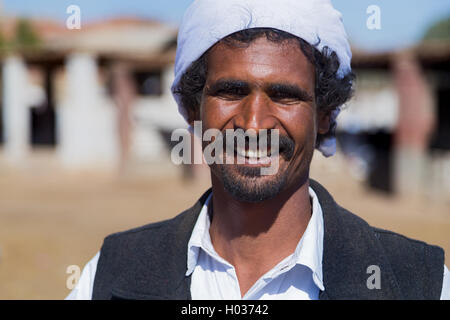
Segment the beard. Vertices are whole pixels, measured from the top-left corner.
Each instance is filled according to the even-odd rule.
[[[225,190],[235,199],[242,202],[256,203],[271,199],[280,193],[285,186],[289,175],[288,171],[280,167],[274,175],[261,175],[261,168],[235,164],[229,165],[223,164],[219,166],[218,172],[223,183]],[[284,159],[285,163],[293,157],[295,145],[293,140],[286,136],[279,136],[279,157]]]
[[[287,174],[278,174],[275,176],[260,176],[260,168],[250,168],[237,165],[234,170],[227,165],[221,165],[221,171],[222,179],[225,190],[230,193],[233,198],[239,201],[244,202],[256,203],[273,198],[282,190],[286,183],[287,178]]]

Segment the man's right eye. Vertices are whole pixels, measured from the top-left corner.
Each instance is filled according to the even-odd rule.
[[[242,88],[226,88],[228,89],[223,89],[218,91],[215,95],[222,98],[235,100],[240,99],[244,97],[248,94],[248,92]]]
[[[229,100],[237,100],[241,99],[246,96],[250,93],[250,88],[247,83],[237,80],[225,80],[223,81],[219,81],[210,85],[206,87],[206,91],[209,96],[211,96]]]

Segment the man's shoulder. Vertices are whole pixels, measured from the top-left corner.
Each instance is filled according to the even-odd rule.
[[[210,192],[208,189],[194,205],[173,217],[165,220],[150,223],[145,225],[114,233],[107,236],[104,241],[104,245],[108,243],[115,243],[120,242],[125,244],[130,241],[136,242],[143,241],[154,244],[163,241],[173,240],[174,237],[186,236],[189,235],[192,230],[200,211]]]
[[[111,234],[105,238],[101,247],[94,287],[93,298],[98,299],[109,299],[113,296],[137,299],[143,298],[148,299],[156,297],[168,297],[168,290],[175,290],[184,278],[187,255],[187,244],[202,204],[197,202],[194,206],[172,218],[162,221],[148,224],[135,228]]]
[[[444,251],[441,247],[431,244],[425,242],[417,239],[411,238],[400,233],[370,225],[367,221],[346,209],[338,206],[342,219],[348,224],[358,225],[362,229],[370,230],[370,231],[381,244],[386,254],[394,256],[404,261],[408,260],[408,258],[417,258],[421,257],[425,260],[431,254],[436,254],[443,257]]]
[[[442,262],[438,267],[440,273],[441,272],[444,264],[445,256],[444,250],[439,246],[427,243],[423,241],[407,237],[407,236],[391,231],[375,227],[371,227],[374,233],[381,243],[386,254],[390,257],[391,261],[397,261],[396,265],[402,268],[403,272],[413,272],[418,269],[417,261],[421,262],[423,267],[428,269],[432,268],[431,259],[432,257]],[[409,263],[409,261],[415,261],[414,265]]]
[[[183,212],[170,219],[167,219],[160,221],[153,222],[140,226],[121,231],[113,233],[107,236],[106,239],[111,239],[123,237],[133,236],[149,232],[158,232],[162,229],[170,228],[170,227],[178,217],[186,213]]]
[[[443,261],[444,259],[444,250],[440,247],[417,239],[411,238],[400,233],[370,225],[366,220],[344,208],[337,205],[340,216],[345,225],[349,225],[350,224],[361,230],[361,232],[371,232],[381,245],[384,253],[392,260],[396,260],[400,265],[417,269],[417,266],[408,265],[408,261],[413,261],[421,260],[426,265],[429,260],[428,258],[433,255]]]
[[[416,292],[439,292],[433,297],[438,299],[442,289],[445,254],[443,248],[419,240],[410,238],[398,233],[374,227],[372,227],[375,236],[378,238],[384,252],[388,258],[393,271],[401,286],[405,295],[412,292],[414,287]],[[404,297],[414,299],[415,295]]]
[[[408,237],[402,234],[388,230],[376,227],[370,226],[378,239],[385,243],[395,242],[400,244],[403,246],[409,246],[422,249],[429,248],[438,248],[442,250],[441,248],[435,245],[430,244],[420,240]]]
[[[421,253],[427,250],[442,250],[440,247],[426,243],[426,242],[411,238],[396,232],[384,229],[370,225],[369,223],[358,215],[337,204],[325,188],[316,181],[312,180],[312,184],[322,206],[322,209],[332,213],[332,219],[329,214],[329,220],[333,219],[333,222],[340,224],[347,230],[351,230],[351,232],[357,232],[362,234],[369,232],[375,236],[375,238],[379,240],[386,249],[386,251],[402,248],[414,250]]]
[[[423,295],[428,298],[432,297],[438,299],[442,285],[445,256],[444,251],[441,247],[427,243],[423,241],[411,238],[396,232],[372,226],[362,218],[339,206],[338,207],[338,214],[342,220],[343,224],[348,226],[352,225],[352,229],[355,236],[360,239],[367,239],[366,243],[368,247],[373,249],[372,253],[377,252],[386,258],[405,299],[414,299]],[[360,244],[355,244],[355,246],[360,246]],[[365,254],[370,254],[370,252],[365,252]]]
[[[444,251],[440,247],[418,240],[410,238],[402,234],[372,226],[362,218],[337,204],[325,188],[313,180],[312,185],[322,207],[324,222],[324,278],[329,286],[328,295],[335,297],[358,298],[365,296],[372,298],[391,299],[397,298],[408,299],[438,299],[442,288],[444,264]],[[366,283],[367,278],[365,272],[366,268],[372,265],[378,266],[381,272],[382,286],[383,290],[367,290]]]
[[[150,237],[155,239],[167,237],[171,234],[171,230],[175,230],[182,222],[189,215],[193,213],[189,210],[185,210],[172,218],[160,221],[149,223],[148,224],[125,230],[113,233],[105,237],[105,242],[112,241],[112,242],[121,241],[125,241],[128,239],[134,239],[138,240],[140,239],[148,241],[149,236]]]

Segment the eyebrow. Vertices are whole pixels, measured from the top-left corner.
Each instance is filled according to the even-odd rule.
[[[313,101],[313,97],[304,89],[298,86],[293,84],[280,82],[281,83],[271,83],[264,85],[264,90],[271,96],[294,98],[304,101]],[[215,95],[221,92],[231,92],[237,90],[241,92],[250,92],[250,86],[248,82],[240,80],[232,79],[219,79],[219,80],[206,87],[206,93],[210,95]]]
[[[217,81],[206,87],[206,93],[210,95],[214,95],[220,92],[226,92],[236,90],[241,90],[250,91],[250,86],[247,82],[239,80],[231,79],[221,79]]]

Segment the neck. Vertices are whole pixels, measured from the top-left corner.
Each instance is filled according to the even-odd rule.
[[[210,229],[211,240],[217,253],[234,266],[238,273],[248,267],[255,275],[262,275],[286,257],[293,253],[307,226],[311,215],[311,205],[309,195],[309,180],[305,179],[303,183],[292,190],[285,190],[274,198],[257,203],[240,202],[231,197],[221,184],[213,178],[212,182],[213,192],[213,216]]]

